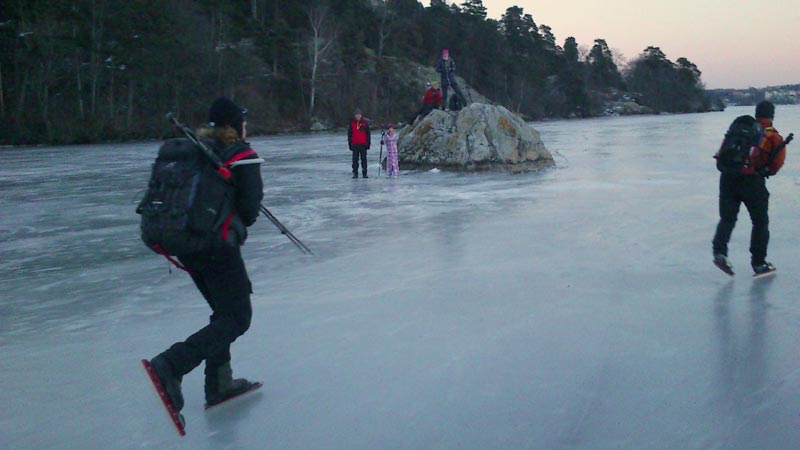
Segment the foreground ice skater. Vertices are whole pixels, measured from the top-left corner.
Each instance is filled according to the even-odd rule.
[[[768,207],[770,194],[766,186],[766,178],[779,172],[785,161],[785,145],[791,141],[791,133],[785,142],[773,125],[775,107],[770,101],[762,101],[756,106],[755,117],[741,116],[731,124],[721,147],[715,156],[717,160],[717,167],[721,173],[719,185],[719,210],[720,218],[713,241],[714,264],[730,275],[734,274],[732,265],[728,257],[728,245],[742,202],[747,207],[752,223],[752,228],[750,244],[751,264],[755,276],[763,276],[774,272],[776,268],[766,260],[769,237],[769,226]]]
[[[260,210],[263,187],[259,163],[263,162],[246,141],[245,110],[229,99],[220,97],[211,105],[209,117],[211,128],[205,129],[205,137],[198,139],[209,153],[205,155],[201,146],[189,139],[172,139],[162,146],[154,166],[147,194],[137,210],[142,216],[142,237],[150,248],[166,256],[180,268],[187,271],[212,310],[210,323],[183,341],[176,343],[150,360],[142,361],[179,431],[183,434],[183,419],[179,413],[184,403],[181,388],[182,377],[205,361],[205,397],[207,408],[260,386],[245,379],[234,379],[232,375],[230,345],[250,327],[252,312],[250,297],[251,286],[240,249],[247,237],[247,228],[255,222]],[[185,196],[191,204],[187,212],[186,201],[174,201]],[[194,230],[185,231],[185,222],[193,224]],[[212,158],[223,165],[218,168],[211,164]],[[196,174],[189,178],[178,174]],[[181,184],[176,180],[191,180]]]

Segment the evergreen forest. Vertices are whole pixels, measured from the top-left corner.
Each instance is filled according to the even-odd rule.
[[[657,46],[648,46],[631,61],[623,62],[601,36],[588,44],[569,37],[558,43],[550,27],[535,21],[535,12],[512,6],[498,19],[489,18],[482,0],[467,0],[461,3],[432,0],[428,7],[415,0],[0,0],[0,144],[67,144],[159,138],[174,134],[163,115],[170,110],[192,127],[207,121],[207,107],[216,96],[226,95],[248,109],[248,128],[252,134],[306,130],[318,123],[328,128],[343,127],[357,106],[375,121],[401,121],[416,109],[440,51],[447,47],[457,64],[457,74],[478,93],[530,119],[607,115],[607,103],[619,100],[632,102],[652,112],[699,112],[711,109],[697,65],[682,57],[673,62]]]

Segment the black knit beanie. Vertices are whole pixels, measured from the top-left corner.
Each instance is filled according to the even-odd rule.
[[[771,119],[774,118],[775,107],[774,104],[766,100],[764,100],[756,105],[755,116],[757,118],[767,118]]]
[[[240,136],[243,134],[243,124],[245,120],[246,109],[240,107],[231,100],[226,97],[219,97],[212,103],[209,113],[209,124],[213,127],[223,127],[228,125],[235,129]]]

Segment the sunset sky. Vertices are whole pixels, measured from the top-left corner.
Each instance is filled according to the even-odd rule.
[[[595,38],[604,38],[612,50],[619,51],[627,61],[633,59],[649,45],[658,46],[672,62],[684,56],[697,65],[702,72],[702,79],[708,88],[736,88],[761,87],[800,83],[800,0],[755,1],[739,0],[570,0],[483,0],[490,18],[499,19],[509,6],[521,6],[526,14],[531,14],[536,24],[550,26],[560,46],[568,36],[575,36],[579,45],[590,47]],[[464,0],[452,1],[448,0],[447,4],[461,4]],[[422,1],[427,7],[430,1]]]

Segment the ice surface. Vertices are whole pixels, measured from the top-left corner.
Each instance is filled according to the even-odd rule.
[[[749,219],[743,209],[730,246],[737,275],[732,281],[712,264],[710,241],[717,221],[717,175],[712,157],[730,120],[752,108],[730,108],[723,113],[559,121],[535,124],[560,168],[522,175],[403,172],[399,179],[378,178],[373,150],[371,179],[350,180],[350,156],[343,133],[257,138],[252,145],[264,157],[265,205],[317,254],[305,257],[263,217],[253,228],[244,253],[255,289],[253,326],[233,347],[234,374],[266,382],[261,392],[218,411],[203,412],[202,368],[183,378],[188,436],[179,439],[152,394],[138,363],[202,327],[210,312],[188,278],[139,243],[135,203],[144,188],[157,143],[0,150],[0,375],[0,448],[192,448],[291,448],[774,449],[800,448],[800,309],[798,305],[799,242],[797,238],[799,159],[792,145],[783,171],[767,183],[772,193],[770,259],[779,269],[775,277],[752,281],[748,264]],[[785,133],[800,130],[800,107],[778,106],[776,126]]]

